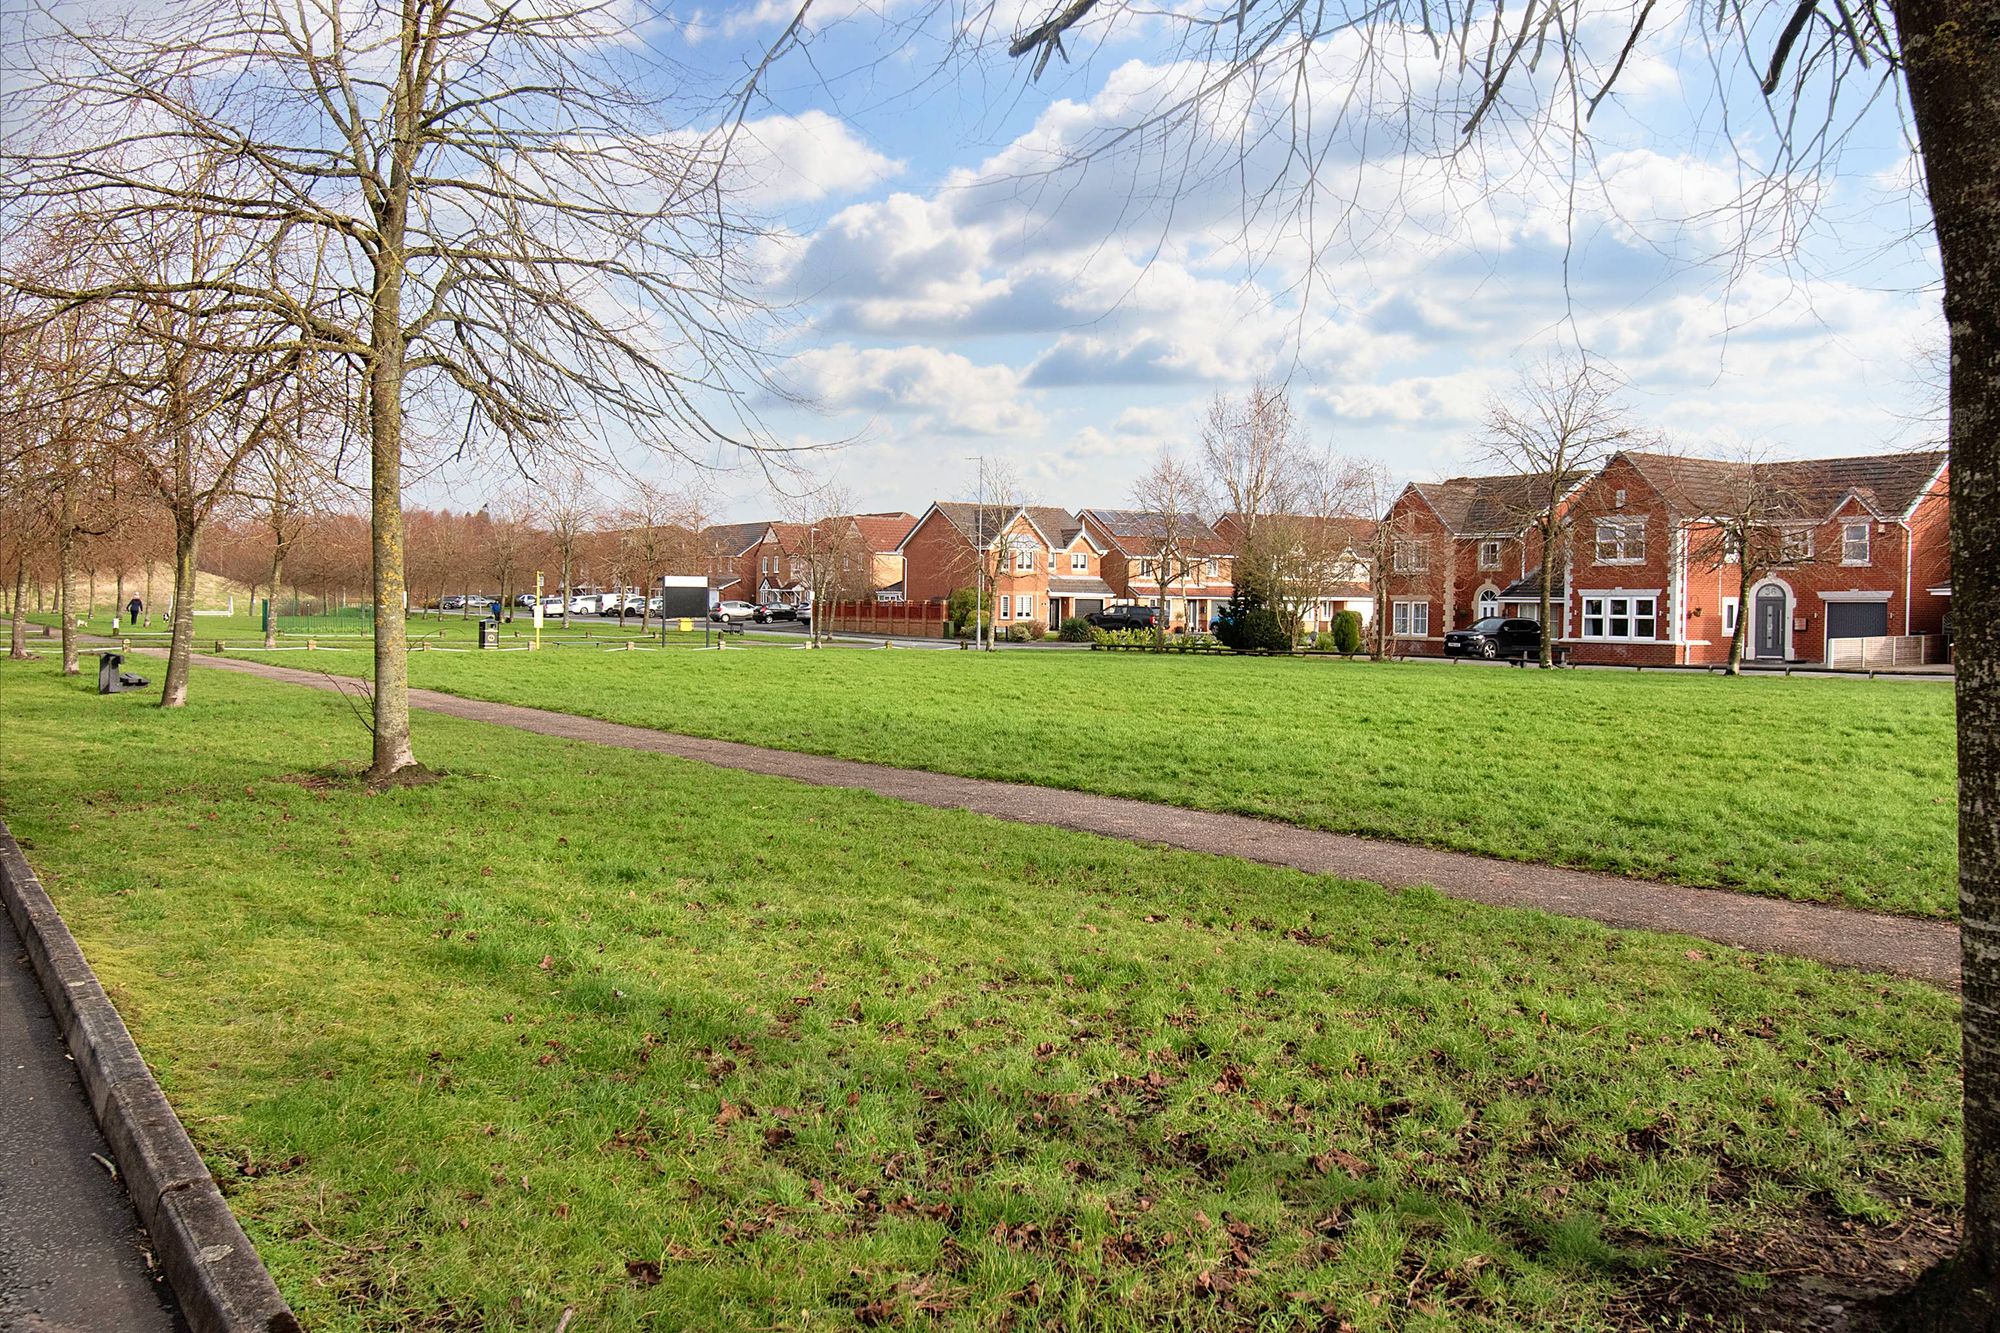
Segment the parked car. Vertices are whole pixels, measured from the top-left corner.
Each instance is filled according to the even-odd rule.
[[[447,595],[440,598],[437,609],[444,610],[462,610],[466,604],[466,597],[462,595]]]
[[[1536,620],[1495,617],[1487,617],[1462,630],[1448,632],[1444,639],[1444,651],[1447,656],[1492,659],[1525,658],[1539,656],[1542,640],[1541,626]]]
[[[609,596],[605,598],[604,614],[618,616],[622,619],[628,616],[640,616],[646,607],[646,598],[636,593],[629,593],[621,596]]]
[[[1115,606],[1091,613],[1084,618],[1094,627],[1110,631],[1154,628],[1157,623],[1157,608],[1139,606]]]
[[[709,611],[709,620],[716,622],[727,623],[754,619],[757,608],[750,603],[738,600],[726,600],[720,602]]]
[[[569,615],[595,614],[599,604],[596,595],[573,594],[568,604],[567,611]]]
[[[795,604],[781,602],[758,605],[755,610],[755,618],[759,624],[777,621],[795,621],[800,618],[799,609]]]
[[[536,594],[529,592],[518,594],[513,600],[515,606],[532,609],[536,605],[537,599]]]

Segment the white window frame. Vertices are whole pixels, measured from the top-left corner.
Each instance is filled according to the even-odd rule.
[[[1399,638],[1429,638],[1429,617],[1430,603],[1426,600],[1393,600],[1392,605],[1392,626],[1393,636]]]
[[[1740,611],[1740,598],[1723,598],[1723,633],[1727,636],[1734,636]]]
[[[1636,565],[1645,563],[1647,541],[1646,522],[1644,518],[1600,519],[1596,521],[1594,539],[1594,563],[1598,565]]]
[[[1206,577],[1211,580],[1219,578],[1221,562],[1219,557],[1212,556],[1206,558],[1204,566]]]
[[[1088,573],[1088,557],[1086,552],[1070,552],[1070,573]]]
[[[1011,594],[998,594],[997,601],[996,619],[1001,620],[1011,619]]]
[[[1633,643],[1659,642],[1661,598],[1657,590],[1632,590],[1615,589],[1580,593],[1579,637],[1586,641]]]
[[[1816,530],[1811,524],[1801,524],[1784,528],[1776,565],[1789,566],[1810,561],[1814,558],[1816,549]]]
[[[1028,546],[1018,546],[1013,552],[1013,570],[1017,573],[1033,573],[1035,568],[1035,550]]]
[[[1399,539],[1394,542],[1392,549],[1392,571],[1398,573],[1422,573],[1428,570],[1428,544],[1416,539]]]
[[[1842,526],[1842,565],[1847,566],[1869,566],[1872,562],[1872,522],[1867,520],[1844,520]],[[1859,534],[1859,556],[1853,555],[1857,530]]]
[[[1033,619],[1034,613],[1034,598],[1032,594],[1017,594],[1015,601],[1015,619]]]
[[[1496,539],[1481,540],[1478,547],[1478,569],[1483,570],[1499,570],[1502,566],[1502,542]],[[1492,554],[1489,559],[1489,549]]]

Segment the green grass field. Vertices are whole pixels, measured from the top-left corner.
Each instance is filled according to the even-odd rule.
[[[3,808],[289,1298],[314,1330],[552,1330],[567,1307],[584,1330],[914,1327],[1459,1329],[1636,1327],[1662,1284],[1715,1260],[1730,1292],[1795,1282],[1748,1259],[1769,1240],[1840,1234],[1878,1268],[1906,1226],[1950,1221],[1959,1161],[1955,998],[1921,985],[1067,833],[421,715],[415,737],[441,781],[374,794],[338,771],[366,740],[343,702],[304,690],[198,669],[190,709],[162,713],[144,696],[97,697],[44,662],[0,665]]]
[[[372,634],[366,621],[354,616],[288,617],[280,618],[279,641],[288,653],[300,650],[311,640],[322,651],[356,653],[362,662],[372,650]],[[567,625],[553,616],[545,622],[542,635],[543,646],[603,648],[630,642],[660,644],[662,630],[656,618],[643,633],[635,616],[622,626],[615,620],[578,616]],[[476,645],[478,620],[450,612],[412,616],[407,624],[410,642],[438,647],[470,647]],[[194,622],[197,649],[210,652],[218,641],[229,649],[262,647],[262,621],[255,616],[202,616]],[[170,633],[163,619],[158,617],[136,631],[121,621],[117,636],[136,646],[165,646]],[[535,639],[530,618],[524,613],[515,620],[503,622],[500,632],[502,647],[523,647]],[[675,647],[702,646],[715,642],[720,633],[705,633],[702,622],[683,633],[675,622],[665,631],[668,644]],[[102,611],[85,622],[85,634],[111,637],[113,617]],[[40,627],[59,623],[53,615],[29,612],[31,648],[43,643]],[[731,645],[769,646],[761,637],[732,636]]]
[[[649,727],[966,775],[1021,781],[1254,815],[1459,850],[1918,915],[1956,914],[1953,702],[1946,684],[1531,671],[1433,665],[1092,653],[845,651],[638,655],[412,655],[412,683],[463,695],[575,712]],[[366,671],[366,657],[313,659],[333,670]]]

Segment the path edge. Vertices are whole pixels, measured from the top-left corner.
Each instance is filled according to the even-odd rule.
[[[43,991],[74,1060],[125,1187],[194,1333],[302,1333],[302,1328],[232,1212],[102,986],[6,824],[0,818],[0,895],[27,949]]]

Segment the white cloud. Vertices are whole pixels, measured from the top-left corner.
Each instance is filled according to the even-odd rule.
[[[787,380],[826,409],[916,414],[935,429],[970,435],[1016,435],[1041,429],[1045,418],[1024,393],[1020,373],[1004,365],[980,365],[963,356],[929,347],[859,348],[843,343],[802,353],[789,363]]]

